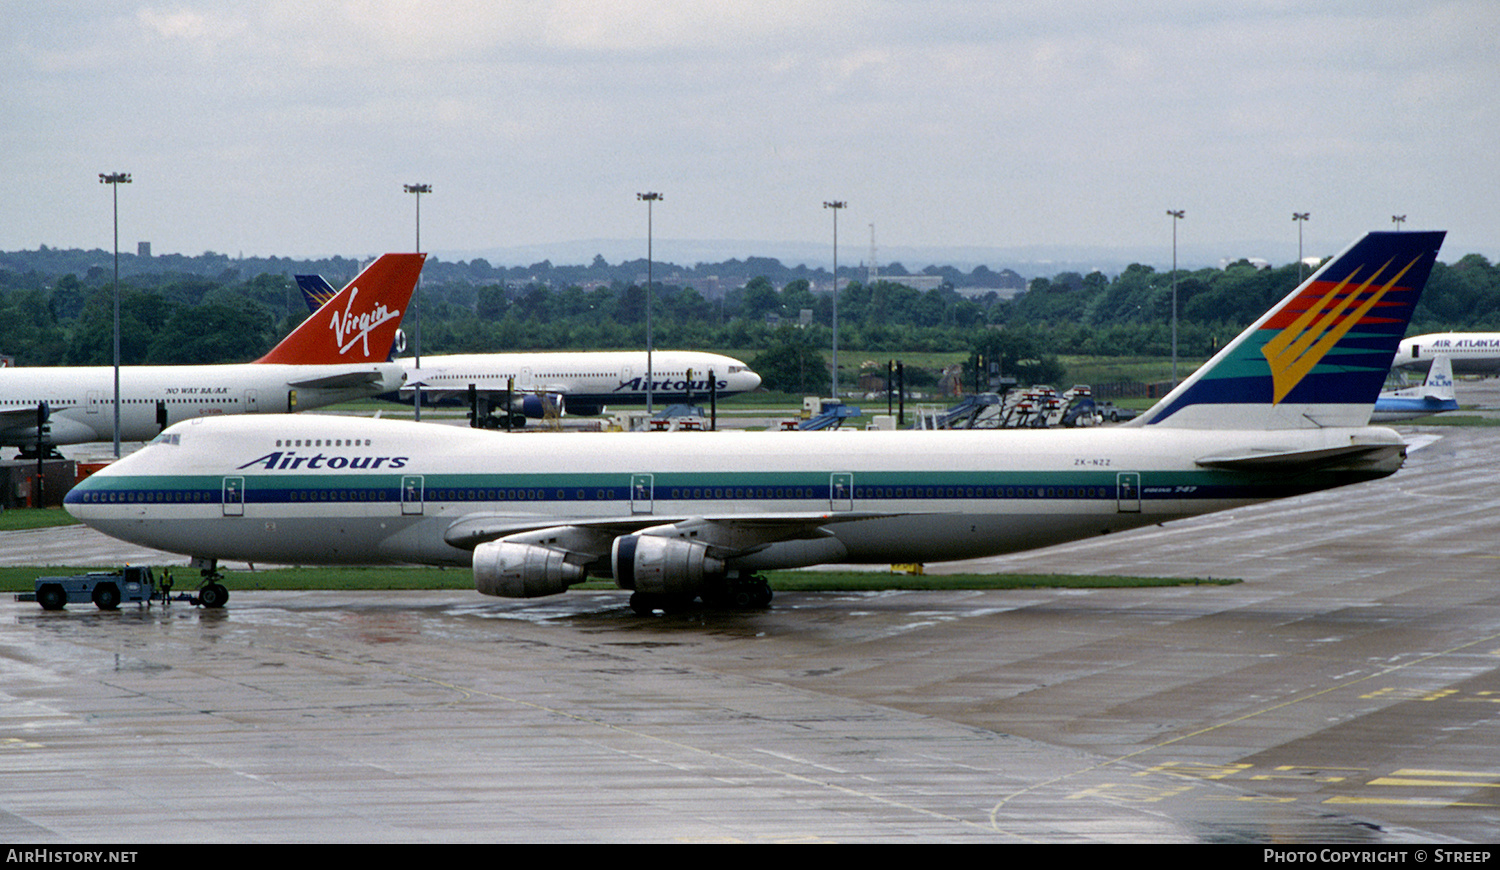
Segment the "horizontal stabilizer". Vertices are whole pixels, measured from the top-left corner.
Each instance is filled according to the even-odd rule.
[[[290,386],[300,389],[339,389],[371,385],[380,383],[382,376],[381,372],[376,370],[348,372],[290,382]]]
[[[1404,457],[1406,445],[1399,443],[1380,442],[1376,443],[1354,443],[1332,447],[1278,451],[1272,450],[1213,455],[1196,459],[1195,463],[1200,466],[1242,471],[1281,472],[1318,469],[1357,459],[1370,462],[1377,462]]]

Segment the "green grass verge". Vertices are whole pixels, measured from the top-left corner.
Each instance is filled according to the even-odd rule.
[[[61,508],[20,508],[0,511],[0,531],[15,531],[77,524],[77,520]]]
[[[1228,585],[1242,582],[1235,579],[1013,574],[917,575],[874,571],[862,572],[781,571],[768,573],[769,582],[776,591],[814,591],[971,590],[1048,588],[1135,588],[1192,585]],[[226,583],[231,591],[264,590],[382,591],[391,590],[473,589],[472,575],[467,569],[380,567],[320,567],[227,572]],[[0,592],[32,592],[36,577],[78,574],[109,570],[100,568],[50,567],[0,567]],[[177,566],[171,569],[180,592],[197,587],[197,573],[188,568]],[[593,580],[574,589],[599,590],[615,588],[609,580]]]

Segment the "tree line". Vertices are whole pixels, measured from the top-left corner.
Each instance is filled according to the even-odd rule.
[[[1135,263],[1114,276],[1065,272],[1031,281],[1028,289],[1012,297],[995,289],[961,289],[950,281],[923,291],[892,281],[867,282],[841,272],[837,308],[842,379],[851,385],[858,374],[841,354],[980,353],[1023,381],[1062,381],[1058,355],[1163,356],[1171,352],[1172,273]],[[562,284],[477,281],[428,267],[419,293],[424,354],[559,349],[598,350],[645,347],[647,290],[639,280]],[[293,277],[305,264],[285,265],[245,277],[234,267],[210,276],[178,272],[138,273],[121,278],[122,361],[130,365],[238,362],[259,357],[307,315]],[[834,297],[814,289],[817,275],[779,281],[761,273],[711,299],[692,284],[658,280],[651,289],[653,339],[657,347],[722,349],[746,355],[771,387],[801,393],[826,383],[834,314]],[[0,350],[21,365],[100,365],[112,360],[113,273],[97,266],[53,276],[33,267],[19,272],[6,254],[0,257]],[[1222,269],[1179,270],[1175,275],[1179,314],[1178,345],[1183,358],[1206,358],[1296,286],[1300,277],[1297,264],[1263,269],[1242,260]],[[1412,333],[1451,329],[1500,331],[1500,268],[1472,253],[1451,264],[1437,263],[1413,320]],[[331,283],[342,284],[358,270],[353,260],[322,262]],[[908,371],[908,384],[936,381],[936,372]]]

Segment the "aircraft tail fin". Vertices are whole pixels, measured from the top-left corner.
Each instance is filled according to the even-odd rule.
[[[1367,425],[1374,404],[1446,233],[1442,232],[1388,232],[1370,232],[1338,254],[1144,414],[1125,425],[1204,429],[1285,429]]]
[[[1425,395],[1436,399],[1447,400],[1456,400],[1451,358],[1446,354],[1440,354],[1435,357],[1423,385]]]
[[[339,292],[334,288],[320,275],[295,275],[295,279],[308,307],[309,313],[313,313],[333,298]]]
[[[413,294],[426,254],[386,254],[379,258],[263,357],[257,363],[310,364],[380,363],[389,359],[401,319]]]

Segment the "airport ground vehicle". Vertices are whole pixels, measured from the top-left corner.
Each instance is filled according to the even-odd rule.
[[[34,593],[24,593],[16,595],[17,601],[36,601],[43,609],[51,611],[62,610],[67,604],[92,601],[100,610],[115,610],[121,603],[178,600],[213,608],[222,607],[228,598],[228,590],[218,583],[210,583],[201,588],[197,596],[181,594],[173,598],[171,594],[172,582],[169,572],[164,572],[160,584],[152,568],[141,566],[127,566],[112,572],[96,572],[66,576],[46,576],[37,578]]]

